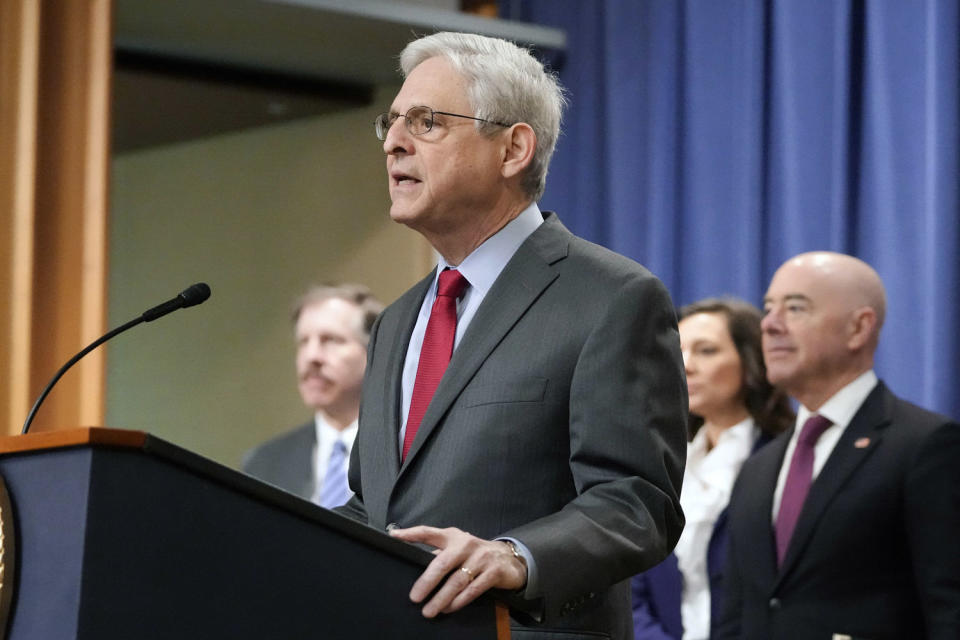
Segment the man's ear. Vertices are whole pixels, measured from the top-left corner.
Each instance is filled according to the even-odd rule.
[[[876,331],[877,319],[876,313],[871,307],[862,307],[853,312],[849,322],[848,347],[854,350],[858,350],[865,346],[874,336]]]
[[[529,125],[521,122],[511,126],[505,134],[506,138],[501,166],[501,173],[506,178],[511,178],[523,172],[531,163],[536,146],[536,135]]]

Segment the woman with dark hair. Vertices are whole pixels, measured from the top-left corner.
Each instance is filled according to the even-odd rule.
[[[785,395],[768,384],[761,350],[760,310],[742,300],[709,298],[679,309],[679,332],[687,379],[689,402],[688,454],[681,501],[687,522],[674,553],[659,565],[633,578],[633,613],[636,640],[686,640],[711,638],[721,607],[722,572],[726,550],[726,508],[735,479],[744,461],[758,448],[794,423],[794,415]]]

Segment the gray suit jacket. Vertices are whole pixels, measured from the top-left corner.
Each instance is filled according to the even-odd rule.
[[[776,566],[772,520],[773,492],[791,433],[783,434],[748,460],[739,475],[729,506],[730,531],[725,605],[719,637],[746,640],[828,640],[838,633],[858,639],[960,639],[960,553],[957,549],[960,526],[960,424],[897,398],[881,382],[869,395],[845,431],[811,487],[781,568]]]
[[[632,638],[628,577],[659,563],[673,548],[684,523],[678,500],[685,457],[686,391],[673,306],[663,285],[639,264],[571,235],[549,212],[543,225],[525,241],[487,294],[461,341],[423,419],[405,462],[399,460],[401,370],[416,316],[432,278],[432,273],[384,311],[372,331],[359,425],[349,476],[356,495],[342,511],[381,530],[390,524],[454,526],[485,539],[512,535],[532,551],[542,589],[542,622],[515,621],[514,637],[551,638],[550,630],[568,630],[562,638]]]
[[[307,500],[312,498],[315,486],[312,457],[316,441],[316,427],[313,419],[307,423],[273,438],[253,449],[245,455],[242,467],[244,472]]]

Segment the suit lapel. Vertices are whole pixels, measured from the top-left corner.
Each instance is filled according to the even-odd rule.
[[[281,441],[279,450],[270,449],[268,476],[270,482],[306,500],[310,500],[314,494],[316,483],[314,471],[314,457],[317,444],[315,420],[310,420],[295,429]]]
[[[790,542],[780,573],[780,581],[799,560],[813,533],[819,520],[836,495],[851,476],[878,446],[883,437],[883,430],[890,422],[888,399],[889,393],[882,383],[878,383],[859,409],[839,440],[811,487]]]
[[[762,585],[773,585],[777,577],[776,549],[772,522],[773,496],[790,435],[786,433],[775,439],[755,454],[756,467],[751,469],[751,475],[742,479],[757,498],[749,501],[749,508],[738,512],[737,516],[749,521],[743,524],[743,531],[762,532],[760,538],[752,541],[748,548],[741,552],[752,554],[748,564],[755,567]],[[737,527],[739,523],[732,523],[731,527]]]
[[[559,275],[554,263],[566,256],[570,234],[552,214],[520,247],[499,276],[481,304],[461,340],[423,418],[407,457],[401,467],[401,473],[412,464],[421,449],[450,407],[489,355],[545,289]]]
[[[401,395],[403,368],[412,333],[424,298],[430,286],[434,281],[435,271],[432,272],[412,288],[403,307],[399,311],[396,327],[388,343],[392,345],[388,358],[387,375],[381,396],[385,404],[384,411],[386,418],[381,425],[383,440],[388,451],[385,457],[389,464],[388,471],[390,478],[396,478],[400,469],[399,432],[401,421]]]

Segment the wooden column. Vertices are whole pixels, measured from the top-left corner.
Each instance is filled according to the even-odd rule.
[[[111,58],[110,0],[3,0],[0,4],[0,300],[0,432],[17,433],[38,392],[61,364],[106,330],[107,196],[109,169],[109,113]],[[42,407],[32,430],[47,430],[58,426],[99,425],[104,419],[104,354],[95,352],[67,374]]]

